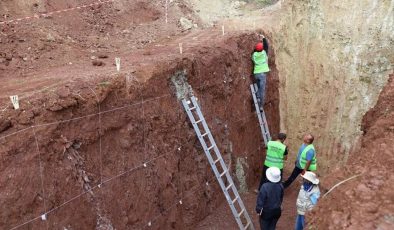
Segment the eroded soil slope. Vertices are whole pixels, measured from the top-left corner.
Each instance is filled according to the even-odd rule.
[[[312,220],[309,224],[317,229],[371,229],[388,230],[394,228],[394,192],[393,188],[394,180],[394,155],[393,151],[394,147],[394,77],[392,74],[389,80],[378,100],[377,105],[364,116],[363,121],[363,129],[364,133],[361,140],[361,149],[353,153],[350,157],[345,167],[335,170],[326,178],[322,180],[324,188],[329,188],[338,182],[352,176],[361,174],[360,176],[339,186],[325,198],[321,199],[317,209],[311,215]]]

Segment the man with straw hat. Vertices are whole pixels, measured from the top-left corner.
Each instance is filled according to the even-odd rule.
[[[256,211],[259,215],[259,219],[260,225],[261,230],[275,230],[278,221],[281,215],[281,207],[283,199],[284,193],[284,188],[281,182],[281,172],[279,168],[275,167],[271,167],[266,170],[266,175],[268,182],[264,183],[261,187],[257,198]]]
[[[319,184],[319,180],[316,175],[315,173],[308,171],[301,175],[303,178],[303,183],[301,186],[296,203],[297,209],[297,215],[295,227],[295,230],[303,230],[305,226],[305,213],[308,211],[312,210],[312,209],[316,204],[320,196],[320,192],[318,184]]]

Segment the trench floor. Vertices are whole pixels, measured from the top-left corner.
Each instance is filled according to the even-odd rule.
[[[238,228],[230,209],[227,203],[223,202],[217,209],[216,211],[207,217],[197,225],[195,229],[200,230],[210,230],[233,229],[238,229]],[[296,213],[296,200],[299,190],[301,183],[300,177],[286,190],[283,202],[283,207],[282,214],[277,225],[277,230],[285,230],[292,229],[295,223]],[[258,218],[258,216],[255,212],[255,208],[257,195],[253,191],[258,185],[257,183],[255,186],[251,187],[247,193],[241,194],[243,202],[244,202],[250,216],[252,217],[255,229],[260,229]],[[284,172],[284,178],[287,178],[291,172]]]

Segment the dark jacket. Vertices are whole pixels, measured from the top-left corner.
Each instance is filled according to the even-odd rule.
[[[268,182],[262,185],[259,192],[257,199],[256,211],[259,215],[262,211],[275,210],[280,210],[283,199],[284,193],[284,188],[281,182],[276,183]]]

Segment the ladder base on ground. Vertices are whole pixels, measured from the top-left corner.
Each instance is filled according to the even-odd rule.
[[[229,170],[224,161],[202,113],[195,97],[193,95],[189,100],[183,99],[182,103],[187,114],[192,124],[198,138],[203,148],[213,171],[229,205],[233,215],[240,229],[245,230],[247,229],[254,230],[254,226],[241,198],[230,174]]]

